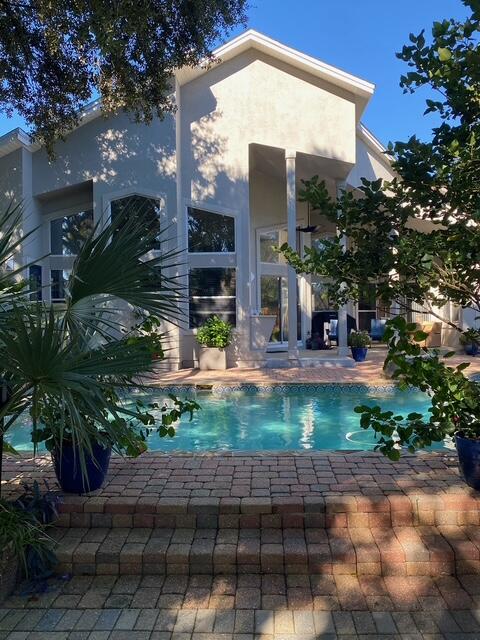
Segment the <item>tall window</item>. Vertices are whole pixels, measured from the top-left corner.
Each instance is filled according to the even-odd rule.
[[[230,215],[212,212],[193,207],[188,207],[188,239],[189,261],[189,322],[191,328],[200,327],[211,315],[216,315],[235,326],[236,322],[236,269],[235,218]]]
[[[134,219],[138,220],[138,224],[143,226],[147,234],[154,233],[158,237],[160,234],[160,215],[161,209],[159,200],[153,198],[140,195],[131,195],[111,201],[111,218],[115,223],[120,217],[120,227],[128,220]],[[160,241],[157,240],[153,248],[160,249]]]
[[[50,255],[49,268],[46,274],[50,288],[50,298],[53,303],[63,302],[65,298],[65,287],[75,259],[86,240],[94,232],[93,209],[87,208],[70,214],[56,217],[50,220],[49,227]],[[38,278],[38,274],[34,273],[32,275]]]

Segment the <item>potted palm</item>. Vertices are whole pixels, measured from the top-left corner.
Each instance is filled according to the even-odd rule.
[[[357,362],[361,362],[365,361],[367,355],[368,349],[371,345],[371,339],[367,331],[352,331],[348,337],[348,343],[351,348],[352,358]]]
[[[200,345],[198,358],[200,370],[223,370],[227,369],[226,349],[232,342],[232,336],[233,326],[229,323],[220,319],[218,316],[214,315],[207,320],[197,332],[197,340]]]
[[[480,330],[471,328],[467,329],[467,330],[460,334],[459,340],[464,349],[466,355],[475,356],[480,352]]]
[[[153,322],[151,331],[145,328],[145,319],[151,317],[170,322],[180,317],[178,302],[182,293],[174,274],[177,252],[158,250],[158,236],[155,230],[149,231],[147,221],[142,225],[139,215],[128,215],[106,226],[99,225],[83,245],[75,261],[66,289],[65,305],[59,310],[41,301],[31,301],[27,284],[22,281],[25,264],[13,270],[5,268],[25,239],[18,232],[22,211],[17,207],[10,207],[0,218],[0,376],[0,452],[13,452],[3,437],[22,413],[29,412],[32,419],[32,438],[35,448],[42,438],[50,442],[56,467],[64,474],[72,459],[85,483],[83,491],[99,481],[86,472],[89,467],[106,470],[110,448],[136,456],[145,449],[145,430],[155,429],[162,435],[172,435],[174,423],[182,413],[194,411],[199,405],[172,397],[170,405],[155,413],[123,401],[133,388],[148,387],[149,375],[154,375],[155,355],[161,353],[161,337]],[[132,325],[132,316],[140,319]]]

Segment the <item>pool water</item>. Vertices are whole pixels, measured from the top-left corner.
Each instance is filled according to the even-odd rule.
[[[279,390],[267,392],[249,391],[230,392],[218,395],[207,392],[198,392],[195,397],[201,408],[190,422],[186,416],[177,424],[175,438],[161,438],[155,433],[149,437],[149,450],[197,452],[234,451],[283,451],[348,450],[372,450],[375,444],[373,433],[360,428],[358,415],[353,410],[358,404],[380,405],[382,409],[405,415],[413,411],[427,414],[429,406],[428,398],[420,392],[366,388],[350,390],[343,385],[311,389],[300,385],[290,388],[286,393]],[[25,419],[10,431],[6,439],[19,450],[31,450],[29,420]],[[142,398],[145,402],[154,401],[161,404],[167,395],[160,390]]]

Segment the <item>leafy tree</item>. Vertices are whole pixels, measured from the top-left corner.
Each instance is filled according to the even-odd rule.
[[[317,274],[328,279],[330,295],[340,304],[349,299],[357,299],[365,283],[375,283],[379,299],[387,305],[394,301],[404,308],[412,301],[430,307],[441,307],[448,299],[463,307],[470,307],[480,312],[480,49],[480,0],[462,0],[471,11],[468,18],[462,21],[452,19],[434,23],[428,41],[425,32],[410,36],[410,41],[397,56],[411,68],[399,81],[405,92],[413,92],[423,87],[430,87],[437,99],[427,99],[425,114],[435,114],[438,125],[433,128],[430,141],[421,141],[414,135],[407,141],[388,145],[396,177],[390,182],[363,180],[357,192],[344,192],[337,203],[329,196],[325,184],[316,177],[304,182],[300,198],[338,225],[339,237],[325,241],[323,250],[307,249],[304,261],[284,244],[283,249],[289,261],[298,271]],[[342,246],[342,236],[349,239],[346,251]]]
[[[480,0],[462,0],[470,10],[464,22],[452,19],[434,23],[429,37],[424,31],[417,35],[410,34],[410,41],[397,56],[411,68],[399,81],[406,93],[428,87],[437,99],[426,99],[425,115],[434,114],[436,122],[429,141],[412,136],[408,141],[390,144],[388,150],[397,177],[389,182],[364,180],[356,192],[343,192],[335,202],[318,176],[306,181],[299,196],[316,210],[338,224],[339,237],[324,242],[323,250],[307,249],[303,260],[285,244],[282,249],[291,265],[299,272],[314,273],[327,279],[330,296],[339,304],[358,297],[366,284],[374,284],[382,304],[397,303],[405,312],[413,302],[423,305],[434,314],[448,301],[480,311]],[[443,356],[418,345],[427,336],[400,316],[388,323],[385,335],[389,349],[385,365],[404,387],[416,386],[427,394],[433,403],[429,415],[396,416],[378,407],[357,406],[363,428],[372,428],[379,437],[378,448],[391,459],[398,459],[402,445],[413,451],[460,431],[469,438],[480,438],[480,385],[462,374],[467,365],[449,367]],[[346,249],[341,240],[346,237],[348,241]],[[460,332],[462,328],[449,321]]]
[[[33,128],[33,134],[51,153],[54,142],[78,122],[80,108],[98,92],[102,98],[102,108],[106,114],[122,109],[132,114],[137,121],[150,122],[154,116],[161,116],[174,108],[171,96],[173,70],[188,65],[197,65],[203,60],[211,58],[211,49],[217,39],[237,24],[245,21],[246,0],[122,0],[115,2],[102,0],[0,0],[0,109],[10,115],[15,109]]]

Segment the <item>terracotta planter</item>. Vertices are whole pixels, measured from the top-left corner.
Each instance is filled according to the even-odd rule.
[[[0,555],[0,603],[4,601],[13,591],[17,582],[19,571],[19,566],[18,559],[14,554],[11,548],[7,547]]]
[[[203,371],[212,370],[225,370],[227,367],[226,354],[226,350],[224,349],[209,347],[205,347],[201,346],[198,351],[199,369]]]

